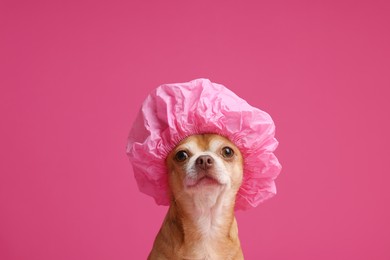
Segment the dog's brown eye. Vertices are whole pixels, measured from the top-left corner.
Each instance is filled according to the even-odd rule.
[[[179,151],[178,151],[175,156],[175,160],[179,162],[182,162],[186,160],[189,156],[187,152],[183,150]]]
[[[228,147],[224,147],[222,150],[222,153],[223,157],[227,158],[231,158],[234,154],[234,152],[232,148]]]

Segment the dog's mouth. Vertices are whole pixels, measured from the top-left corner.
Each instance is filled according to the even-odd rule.
[[[199,174],[201,175],[194,179],[188,179],[186,185],[189,188],[197,187],[202,186],[217,186],[222,185],[215,177],[209,174],[205,173],[203,174]]]

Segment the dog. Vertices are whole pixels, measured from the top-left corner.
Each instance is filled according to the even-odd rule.
[[[202,134],[190,136],[180,142],[169,154],[166,160],[168,179],[170,191],[170,205],[166,216],[154,242],[153,247],[147,260],[161,260],[190,259],[237,260],[244,259],[238,235],[238,228],[234,213],[236,195],[243,180],[243,158],[238,148],[225,137],[215,134]]]

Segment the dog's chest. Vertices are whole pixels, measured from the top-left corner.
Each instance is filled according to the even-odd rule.
[[[183,259],[200,259],[204,260],[209,259],[222,259],[220,255],[221,252],[219,252],[218,247],[215,242],[210,239],[204,239],[204,240],[193,243],[188,245],[183,252]]]
[[[185,250],[185,254],[184,259],[221,259],[221,245],[224,239],[222,236],[223,231],[218,220],[219,219],[211,219],[211,216],[206,215],[198,218],[196,222],[196,230],[197,228],[196,236],[193,237],[191,242],[187,246]]]

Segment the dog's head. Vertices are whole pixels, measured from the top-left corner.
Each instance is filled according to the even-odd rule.
[[[167,164],[169,171],[169,183],[172,195],[174,200],[180,203],[184,203],[200,201],[202,204],[206,203],[210,206],[214,205],[219,198],[223,195],[227,200],[233,200],[233,206],[236,194],[242,182],[243,174],[243,158],[238,148],[226,138],[215,134],[205,134],[203,135],[195,135],[188,137],[178,144],[175,149],[171,152],[167,158]]]

